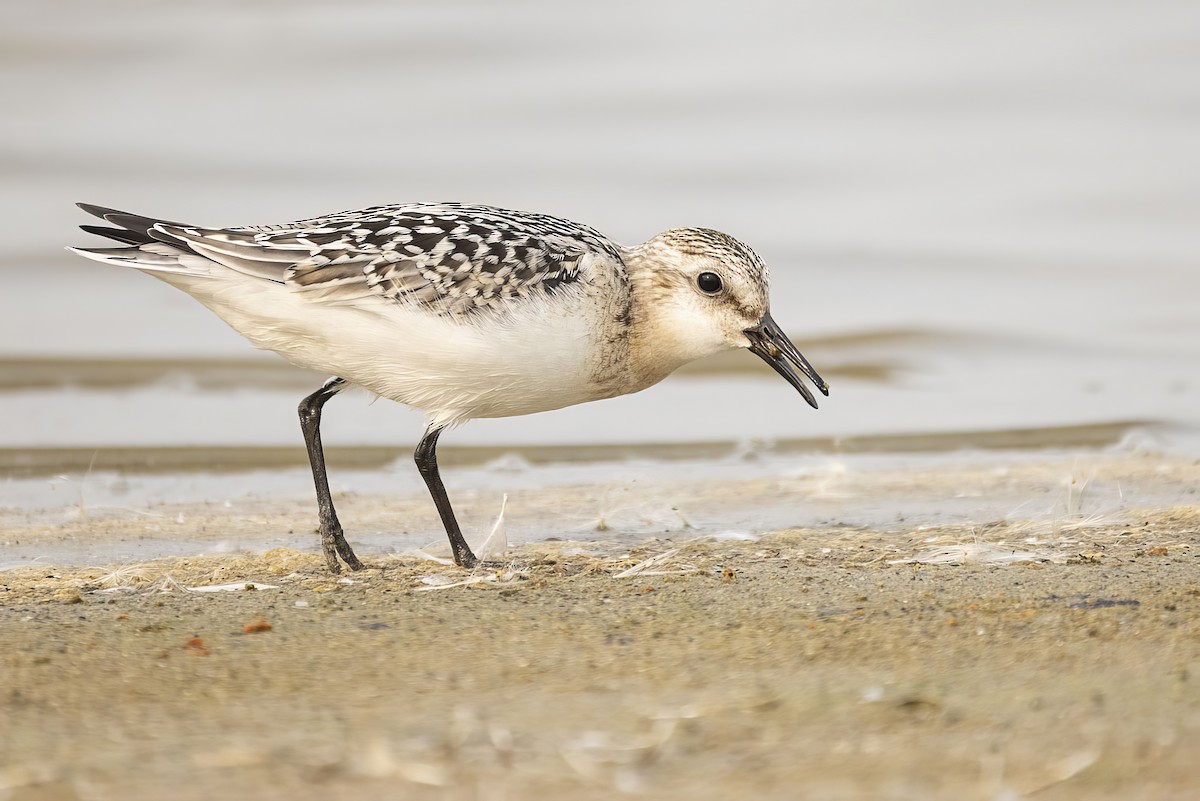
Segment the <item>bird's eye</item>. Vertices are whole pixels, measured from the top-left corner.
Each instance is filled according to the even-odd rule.
[[[710,294],[715,294],[721,291],[723,287],[722,279],[716,273],[710,272],[702,272],[696,277],[697,285],[701,291]]]

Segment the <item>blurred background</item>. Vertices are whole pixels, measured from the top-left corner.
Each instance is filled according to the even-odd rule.
[[[748,353],[718,357],[638,395],[526,418],[474,422],[442,439],[446,447],[636,445],[727,443],[732,448],[934,450],[994,443],[1110,445],[1200,453],[1200,4],[1183,2],[759,2],[461,3],[254,1],[189,3],[8,0],[0,10],[0,207],[5,223],[0,253],[0,449],[8,476],[0,505],[53,505],[52,488],[88,468],[135,469],[165,462],[203,469],[217,446],[260,468],[277,457],[304,476],[295,404],[321,380],[255,350],[190,298],[144,274],[85,262],[62,247],[90,244],[76,200],[205,225],[273,223],[390,201],[457,200],[546,212],[585,222],[627,244],[679,224],[718,227],[751,244],[772,265],[774,314],[833,387],[818,413]],[[326,410],[328,446],[412,448],[423,426],[417,413],[361,396],[340,398]]]

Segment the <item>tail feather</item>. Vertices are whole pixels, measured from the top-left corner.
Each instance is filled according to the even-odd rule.
[[[143,248],[87,248],[67,247],[68,250],[89,259],[108,264],[133,267],[148,272],[172,273],[200,277],[212,274],[203,258],[188,254],[164,254],[148,251]]]
[[[166,272],[199,276],[211,274],[211,264],[184,240],[162,231],[160,225],[181,226],[182,224],[130,213],[92,204],[77,203],[82,210],[116,227],[86,225],[80,226],[83,231],[129,245],[124,248],[67,248],[81,256],[105,263],[126,265],[153,272]]]

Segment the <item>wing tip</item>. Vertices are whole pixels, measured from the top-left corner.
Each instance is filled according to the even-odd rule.
[[[142,235],[130,229],[92,225],[80,225],[79,228],[86,233],[117,241],[127,245],[138,246],[153,241],[149,236]]]
[[[120,214],[121,212],[115,209],[85,202],[76,202],[76,206],[88,214],[99,218],[104,219],[106,214]]]

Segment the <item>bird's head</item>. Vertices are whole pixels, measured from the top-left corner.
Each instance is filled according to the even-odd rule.
[[[663,360],[682,363],[727,350],[746,348],[765,361],[803,395],[815,409],[817,401],[800,376],[806,377],[826,396],[829,388],[773,320],[770,313],[768,268],[749,246],[721,232],[703,228],[674,228],[659,234],[634,250],[630,274],[648,316],[654,321],[658,342],[670,342],[671,354],[662,354]]]

